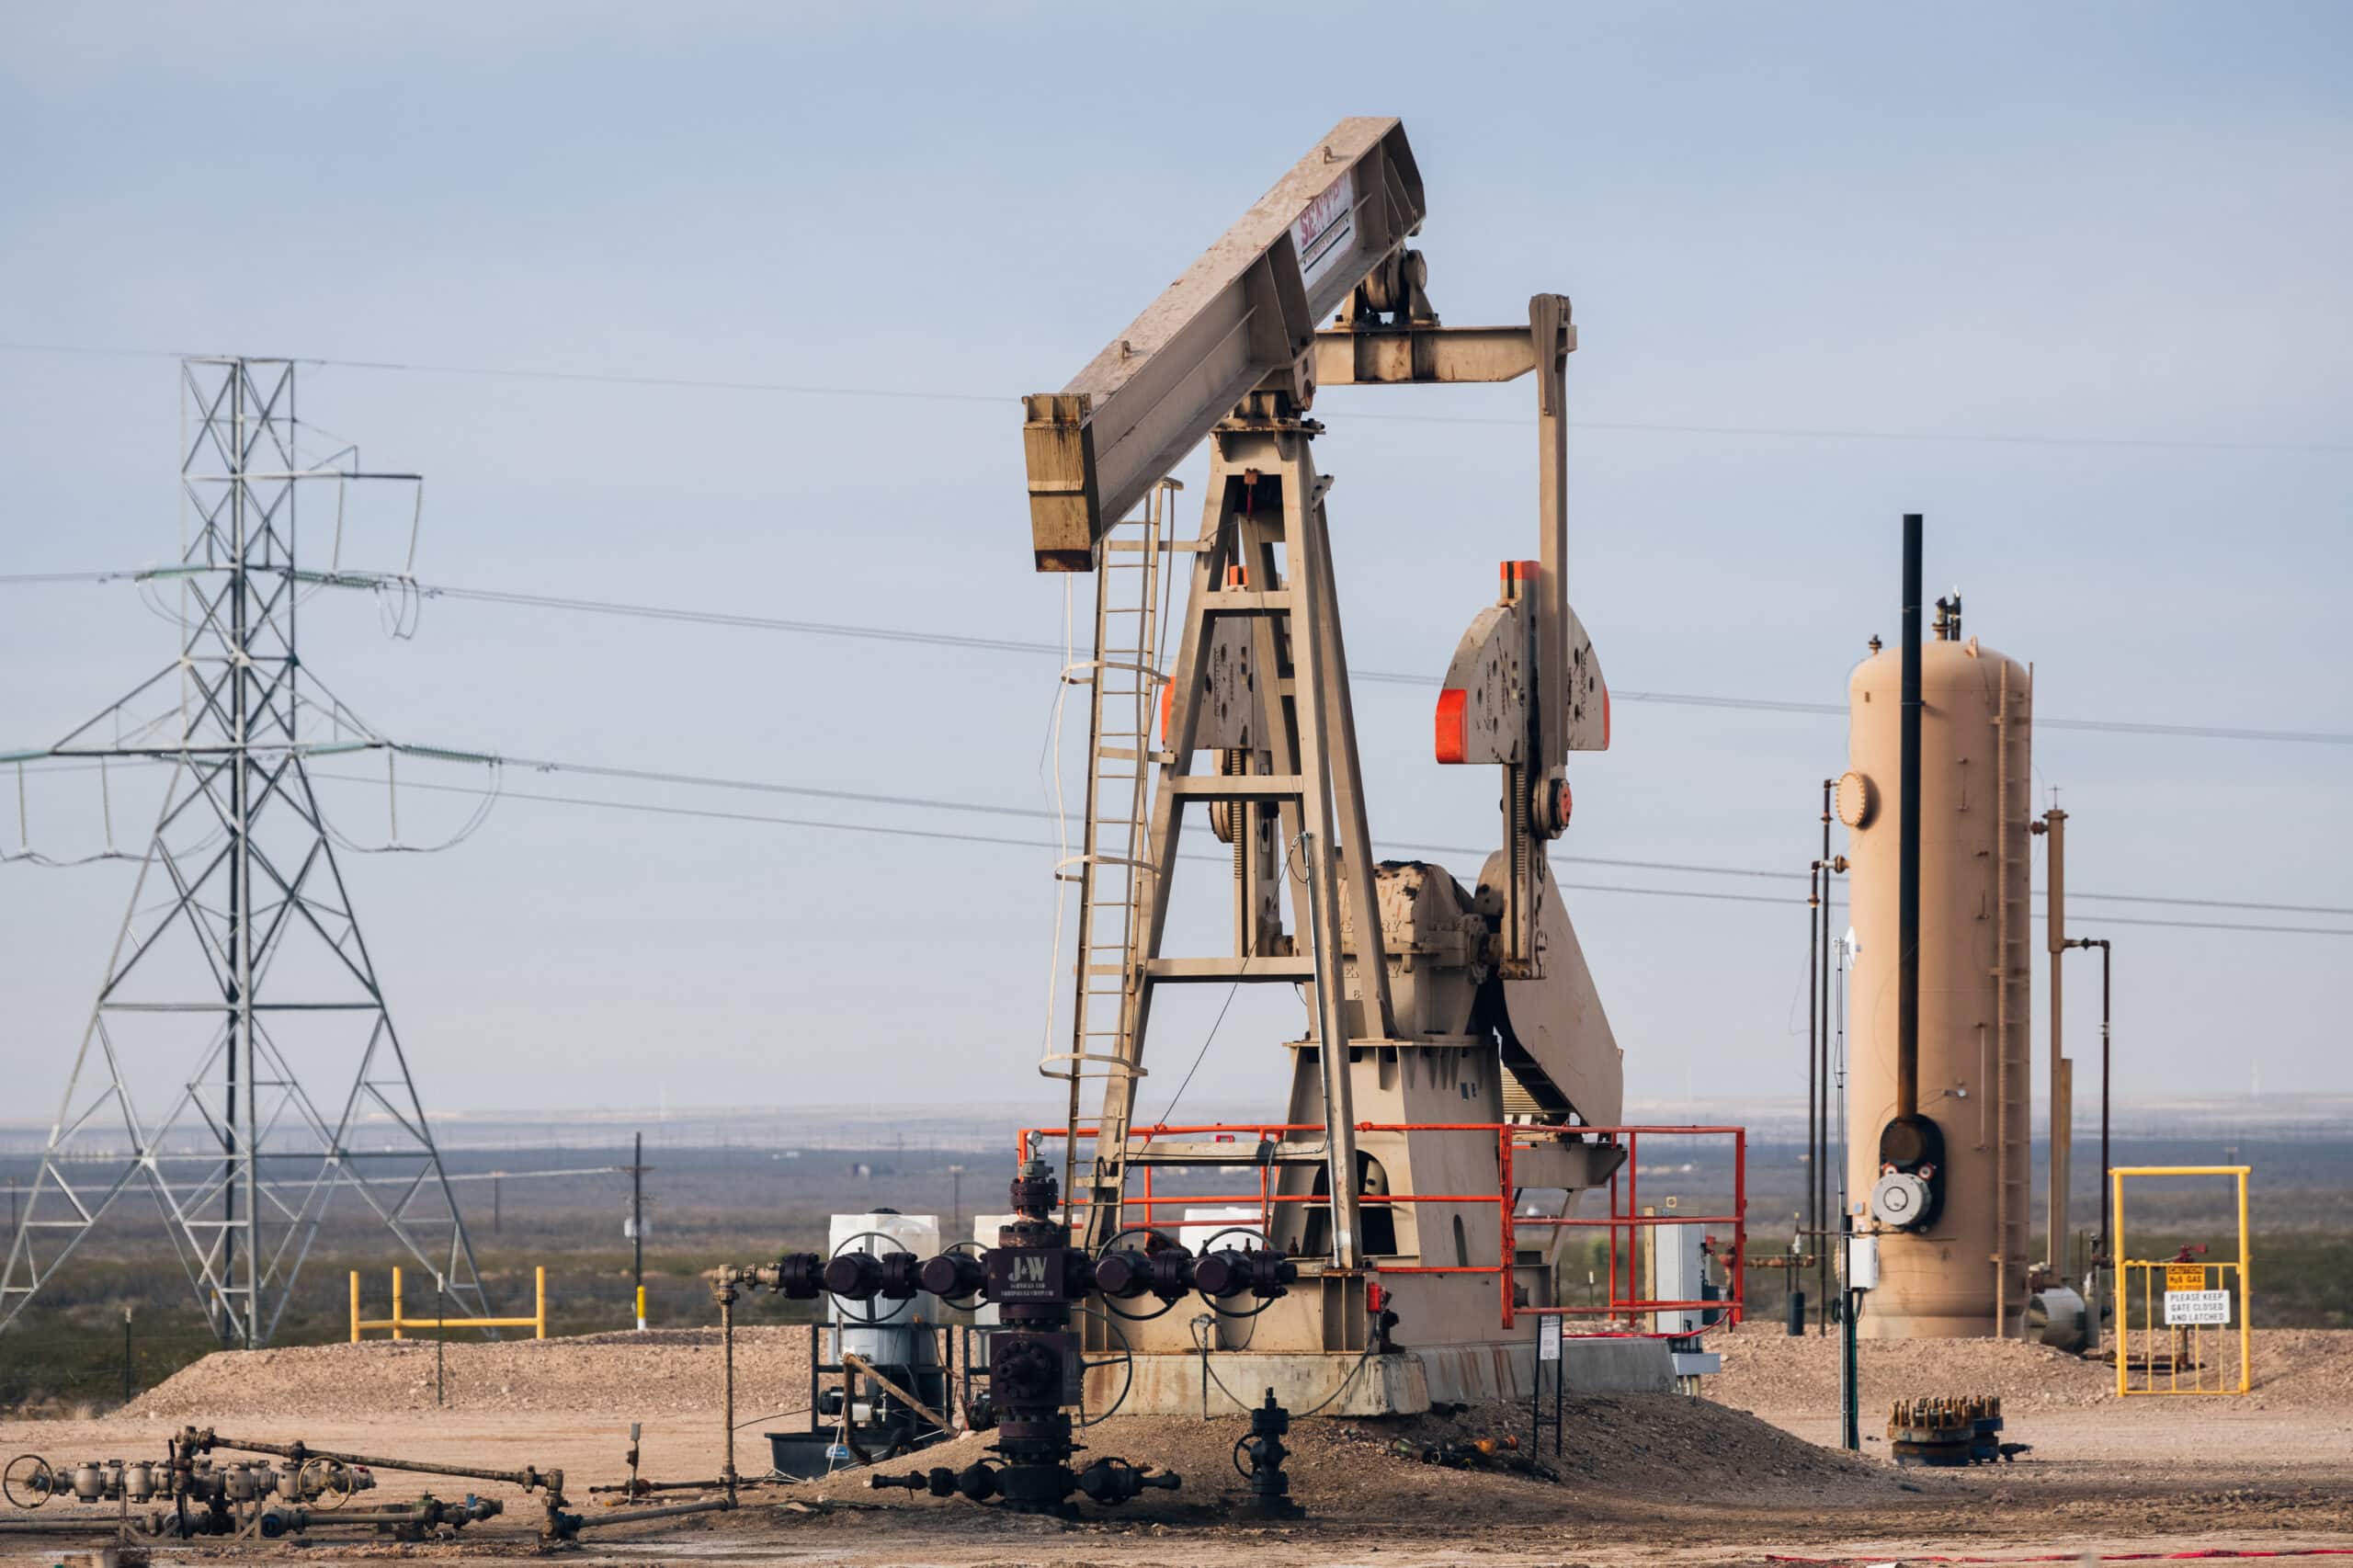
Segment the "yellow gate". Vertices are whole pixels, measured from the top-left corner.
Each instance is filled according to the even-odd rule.
[[[2247,1165],[2116,1167],[2112,1173],[2112,1204],[2116,1239],[2117,1386],[2118,1394],[2243,1394],[2251,1388]],[[2183,1255],[2171,1259],[2133,1259],[2126,1237],[2124,1196],[2127,1177],[2228,1176],[2236,1180],[2237,1258],[2208,1262]]]

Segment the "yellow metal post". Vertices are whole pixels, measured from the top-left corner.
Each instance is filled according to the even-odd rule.
[[[546,1271],[544,1266],[538,1266],[535,1270],[535,1337],[543,1340],[547,1337]]]
[[[392,1297],[391,1336],[395,1340],[403,1339],[404,1300],[401,1267],[395,1266],[392,1270]]]
[[[2239,1259],[2241,1369],[2239,1390],[2241,1393],[2248,1392],[2251,1386],[2251,1296],[2250,1262],[2251,1241],[2248,1223],[2248,1170],[2241,1166],[2237,1172],[2237,1202],[2240,1244]]]
[[[360,1321],[360,1305],[361,1285],[358,1270],[351,1270],[349,1276],[349,1338],[351,1343],[358,1344],[361,1340]]]
[[[2111,1263],[2112,1286],[2121,1286],[2114,1292],[2118,1309],[2118,1342],[2116,1351],[2117,1393],[2120,1398],[2126,1395],[2131,1335],[2130,1325],[2130,1269],[2120,1261],[2131,1256],[2124,1241],[2123,1175],[2120,1169],[2113,1174],[2111,1201],[2114,1226],[2113,1256]]]
[[[636,1328],[638,1332],[644,1332],[647,1327],[646,1290],[642,1284],[635,1289],[635,1310]]]

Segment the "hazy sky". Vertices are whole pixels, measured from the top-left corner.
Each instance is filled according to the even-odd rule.
[[[1615,687],[1836,703],[1869,635],[1894,632],[1897,515],[1928,514],[1930,582],[1964,587],[1972,632],[2037,666],[2043,716],[2353,732],[2342,642],[2353,495],[2353,17],[2337,6],[1367,7],[245,6],[7,8],[0,41],[0,339],[97,349],[232,352],[962,395],[967,401],[669,388],[323,366],[301,370],[302,410],[380,464],[429,475],[418,576],[428,582],[1032,641],[1060,637],[1064,582],[1030,573],[1016,395],[1058,387],[1340,116],[1402,115],[1428,187],[1430,292],[1449,322],[1522,321],[1531,290],[1571,293],[1583,336],[1572,381],[1573,594]],[[509,800],[448,855],[356,857],[346,868],[429,1106],[1009,1099],[1025,1093],[1044,1021],[1054,906],[1050,850]],[[381,729],[406,740],[530,756],[1037,811],[1056,666],[1033,655],[431,602],[405,642],[356,593],[305,611],[306,661]],[[1317,403],[1351,656],[1361,668],[1437,675],[1505,557],[1533,553],[1533,441],[1506,425],[1375,422],[1358,414],[1520,418],[1526,388],[1336,391]],[[2352,750],[2043,731],[2035,769],[2072,812],[2070,883],[2095,892],[2353,905]],[[1802,1071],[1803,909],[1573,889],[1567,897],[1641,1096],[1794,1091]],[[134,566],[173,552],[177,387],[169,358],[0,351],[6,574]],[[1612,752],[1578,761],[1570,855],[1803,871],[1821,779],[1845,765],[1838,720],[1621,701]],[[2352,1088],[2337,937],[2116,926],[2120,1086],[2143,1093]],[[49,1116],[130,886],[128,869],[0,869],[0,1074],[9,1118]],[[173,631],[118,585],[0,588],[0,748],[49,742],[169,658]],[[1377,838],[1492,844],[1494,778],[1430,764],[1427,689],[1386,684],[1358,699]],[[515,771],[521,792],[1034,841],[1036,819]],[[1274,1101],[1297,1004],[1257,994],[1226,1018],[1194,1094]],[[87,779],[31,792],[32,842],[57,855],[99,846],[99,805]],[[1217,996],[1163,1011],[1146,1108],[1159,1105],[1207,1030]],[[1567,882],[1772,894],[1768,881],[1563,865]],[[355,517],[345,564],[397,566],[404,538],[385,510]],[[1654,431],[1653,425],[2036,437],[2040,443]],[[353,837],[384,836],[383,790],[322,785]],[[467,801],[404,792],[404,837],[449,833]],[[2075,923],[2196,917],[2186,906],[2084,904]],[[2206,911],[2219,921],[2353,927],[2330,916]],[[112,804],[121,838],[153,804],[124,785]],[[467,785],[475,774],[414,764],[409,780]]]

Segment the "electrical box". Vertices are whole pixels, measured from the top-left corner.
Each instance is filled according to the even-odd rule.
[[[1699,1301],[1709,1295],[1704,1239],[1699,1225],[1678,1223],[1654,1226],[1653,1294],[1660,1301]],[[1676,1335],[1698,1335],[1712,1315],[1699,1309],[1663,1310],[1654,1313],[1654,1332]]]
[[[1868,1234],[1850,1234],[1845,1238],[1845,1256],[1842,1272],[1847,1289],[1870,1291],[1878,1286],[1880,1271],[1879,1244],[1877,1236]]]

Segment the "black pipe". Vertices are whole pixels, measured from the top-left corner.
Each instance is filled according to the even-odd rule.
[[[2110,941],[2105,938],[2085,944],[2097,946],[2102,955],[2101,1078],[2101,1221],[2098,1264],[2110,1265],[2112,1183],[2110,1142]]]
[[[1851,1265],[1854,1256],[1852,1239],[1853,1215],[1842,1215],[1842,1242],[1844,1264],[1841,1271],[1847,1274],[1840,1290],[1842,1445],[1848,1451],[1860,1452],[1858,1337],[1857,1317],[1866,1292],[1854,1287],[1845,1265]]]
[[[1831,852],[1833,812],[1836,779],[1825,778],[1823,783],[1822,824],[1821,931],[1817,967],[1822,1002],[1819,1037],[1815,1049],[1819,1062],[1820,1138],[1813,1167],[1817,1232],[1825,1230],[1831,1210],[1828,1151],[1831,1145],[1830,1058],[1834,878],[1839,868]],[[1826,1308],[1831,1297],[1829,1249],[1819,1237],[1815,1244],[1817,1281],[1815,1299]],[[1829,1324],[1823,1322],[1820,1331],[1826,1335]]]
[[[1917,513],[1903,517],[1903,592],[1901,645],[1901,718],[1899,782],[1899,869],[1897,1120],[1909,1123],[1918,1118],[1918,971],[1922,690],[1921,627],[1923,517]]]
[[[1820,1102],[1816,1044],[1819,1006],[1816,979],[1823,900],[1820,890],[1824,876],[1818,864],[1811,872],[1807,910],[1809,926],[1808,994],[1808,1112],[1804,1238],[1801,1248],[1821,1246],[1822,1216],[1816,1196],[1818,1162],[1823,1131],[1819,1114]],[[1802,1301],[1802,1273],[1793,1269],[1790,1282],[1793,1301]],[[1791,1333],[1803,1333],[1802,1309],[1791,1316]]]

